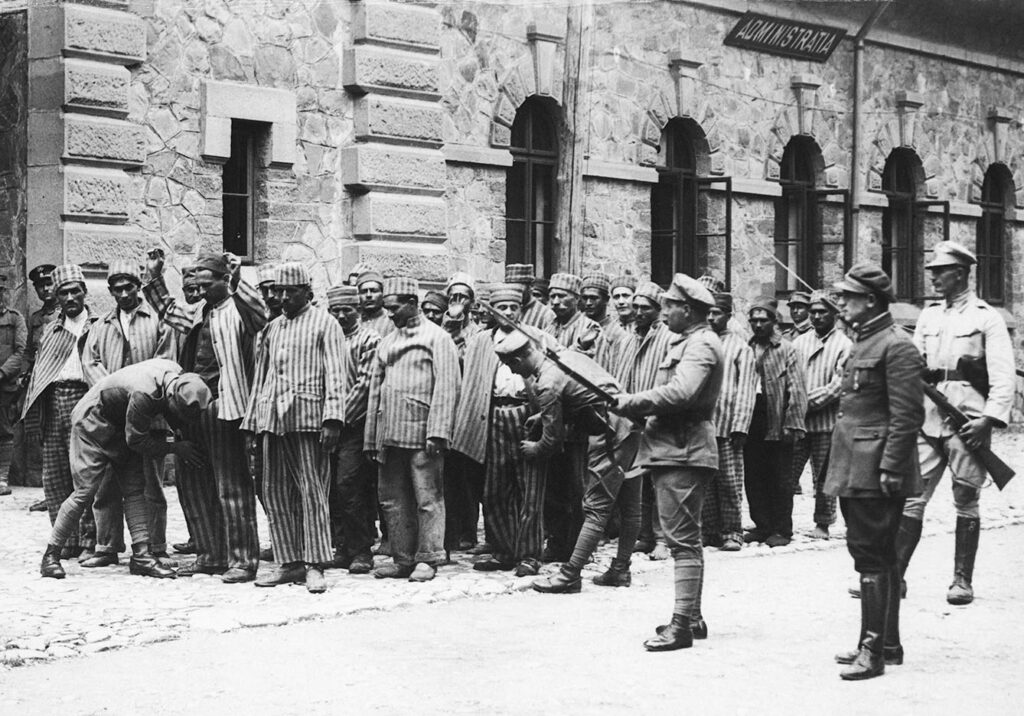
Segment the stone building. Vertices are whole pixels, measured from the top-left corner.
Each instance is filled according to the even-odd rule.
[[[832,281],[857,258],[879,260],[893,275],[908,321],[929,291],[922,266],[925,250],[946,235],[979,252],[978,289],[1010,319],[1024,311],[1024,283],[1019,269],[1024,237],[1016,211],[1024,205],[1024,48],[1024,8],[1009,0],[870,2],[703,0],[432,2],[321,0],[5,0],[0,3],[0,267],[18,277],[38,261],[82,263],[99,282],[105,262],[161,245],[177,268],[202,249],[231,250],[252,263],[287,259],[307,262],[321,290],[360,260],[431,283],[461,269],[487,280],[500,278],[505,261],[533,261],[547,274],[556,270],[630,272],[664,282],[676,270],[721,274],[740,301],[769,292],[783,297],[796,286],[780,262],[817,285]]]

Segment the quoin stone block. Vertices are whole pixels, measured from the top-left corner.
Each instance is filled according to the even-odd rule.
[[[343,83],[346,89],[357,94],[377,92],[427,99],[437,99],[439,90],[438,61],[431,57],[381,48],[356,46],[346,52],[343,67]]]
[[[397,141],[438,146],[443,142],[442,133],[443,109],[435,103],[376,95],[368,95],[357,100],[354,109],[354,127],[357,139],[366,140]]]
[[[139,166],[144,162],[146,155],[145,131],[143,127],[126,121],[110,118],[79,115],[67,115],[64,122],[64,155],[66,159],[100,161],[121,164],[128,166]]]
[[[66,218],[93,221],[124,222],[128,216],[130,203],[129,178],[122,170],[69,166],[64,168],[64,214]]]
[[[441,24],[439,15],[432,9],[394,3],[376,3],[360,2],[354,6],[352,34],[354,42],[359,43],[368,42],[404,46],[415,50],[435,51],[439,50]]]
[[[130,78],[129,70],[122,66],[80,59],[66,59],[64,63],[64,104],[67,108],[88,111],[99,111],[121,116],[127,115],[128,109]]]
[[[144,24],[140,18],[124,12],[98,7],[65,3],[64,8],[64,52],[85,53],[96,56],[101,56],[127,64],[138,64],[146,59],[146,34]]]
[[[443,198],[396,195],[379,192],[373,192],[353,198],[353,235],[358,239],[369,238],[414,239],[433,241],[443,241],[447,234],[447,205]]]
[[[348,147],[342,150],[341,166],[343,184],[357,191],[365,191],[373,189],[394,189],[414,193],[440,195],[444,193],[445,173],[444,156],[437,150],[421,149],[375,144],[362,144]]]

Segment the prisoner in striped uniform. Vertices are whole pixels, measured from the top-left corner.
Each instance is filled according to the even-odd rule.
[[[714,293],[715,306],[709,310],[708,323],[721,340],[724,370],[722,386],[716,402],[712,419],[716,427],[719,467],[708,487],[702,514],[702,528],[704,543],[710,546],[717,546],[726,551],[739,551],[743,544],[742,521],[742,498],[744,483],[743,447],[750,427],[758,385],[753,351],[745,340],[728,329],[733,315],[733,297],[727,293]]]
[[[542,518],[546,470],[546,461],[526,461],[519,450],[519,445],[527,438],[525,422],[531,413],[524,380],[499,361],[494,345],[505,333],[494,327],[476,334],[469,340],[452,438],[452,448],[480,467],[485,473],[483,495],[486,529],[492,555],[475,562],[474,568],[481,571],[514,569],[517,576],[537,575],[543,548],[543,527]],[[499,284],[491,288],[490,305],[511,321],[519,321],[521,311],[522,291],[518,284]],[[550,335],[532,326],[522,326],[523,330],[540,343],[553,348],[558,346]]]
[[[633,304],[633,299],[638,283],[637,278],[628,274],[615,277],[610,283],[610,291],[611,301],[621,326],[626,332],[634,321],[635,315]]]
[[[383,278],[381,274],[374,270],[367,269],[358,276],[355,284],[359,292],[361,303],[361,322],[376,332],[383,338],[395,329],[394,324],[383,308]]]
[[[824,292],[815,292],[810,299],[810,319],[813,329],[801,334],[792,342],[805,370],[807,386],[808,406],[805,418],[807,435],[794,446],[794,460],[792,470],[792,483],[797,486],[805,465],[810,457],[815,501],[813,538],[828,539],[830,525],[836,521],[836,498],[823,492],[832,434],[836,423],[844,368],[852,343],[845,333],[836,327],[836,315]]]
[[[257,580],[256,586],[267,587],[304,580],[308,592],[323,593],[327,587],[322,568],[332,557],[328,494],[331,476],[329,457],[338,447],[345,418],[346,352],[343,330],[329,313],[311,305],[311,282],[307,269],[299,263],[284,263],[275,270],[274,291],[281,301],[282,315],[268,325],[257,360],[251,397],[241,429],[256,436],[249,448],[259,450],[265,502],[275,553],[280,565],[272,574]]]
[[[756,373],[758,377],[757,392],[750,430],[744,446],[745,484],[750,515],[756,527],[743,535],[746,542],[763,542],[772,547],[788,545],[791,540],[793,500],[791,481],[793,444],[804,436],[807,399],[803,366],[791,344],[779,334],[777,300],[767,297],[753,301],[748,310],[748,318],[754,335],[749,343],[754,352]]]
[[[531,292],[531,287],[534,280],[534,264],[507,264],[505,271],[505,282],[521,285],[523,292],[523,300],[520,323],[547,331],[555,319],[555,315],[550,307],[533,296]]]
[[[562,451],[549,461],[549,475],[565,475],[564,479],[553,480],[547,485],[544,522],[549,539],[544,559],[550,561],[568,561],[584,520],[582,505],[584,494],[584,476],[586,469],[586,455],[587,435],[569,424]],[[556,319],[547,329],[562,346],[590,357],[594,355],[595,342],[600,337],[600,326],[577,310],[582,279],[574,274],[556,273],[551,278],[549,300]]]
[[[345,399],[346,422],[342,429],[338,450],[333,458],[334,463],[330,504],[332,531],[335,553],[334,566],[348,569],[351,574],[367,574],[374,568],[371,550],[376,534],[374,524],[377,511],[375,467],[362,452],[371,372],[381,338],[373,329],[360,322],[358,290],[352,286],[335,286],[327,290],[328,308],[343,330],[346,350]]]
[[[580,304],[585,315],[599,325],[601,331],[595,342],[594,360],[607,371],[614,374],[619,369],[622,344],[626,336],[617,316],[609,313],[608,308],[611,286],[611,278],[602,272],[583,276],[580,292]]]
[[[75,490],[62,504],[42,560],[41,573],[43,577],[61,578],[65,576],[58,559],[60,548],[79,522],[81,514],[88,508],[102,480],[113,474],[119,483],[119,494],[124,494],[124,511],[132,541],[131,574],[161,578],[174,578],[176,573],[151,553],[149,527],[151,516],[145,493],[144,460],[173,453],[190,462],[202,459],[192,444],[182,442],[170,444],[160,432],[167,422],[178,425],[196,419],[210,400],[209,391],[196,374],[182,374],[179,364],[165,359],[153,359],[129,366],[103,377],[87,392],[72,412],[71,461]]]
[[[42,336],[27,390],[22,415],[28,434],[40,434],[42,439],[42,476],[44,493],[51,522],[54,523],[62,503],[74,490],[69,458],[72,410],[87,391],[81,358],[91,317],[85,304],[86,294],[85,277],[80,267],[68,264],[54,270],[52,277],[61,314],[59,318],[42,329]],[[95,526],[91,508],[83,511],[78,534],[69,534],[60,558],[71,558],[82,553],[85,559],[91,557],[95,541]]]
[[[617,379],[625,391],[630,393],[641,392],[654,387],[660,365],[676,337],[660,320],[660,297],[662,290],[658,285],[648,281],[631,289],[634,319],[626,331]],[[642,477],[640,508],[640,529],[634,550],[651,554],[652,559],[666,559],[671,555],[662,537],[654,502],[655,495],[650,475],[646,471]],[[634,508],[628,490],[622,490],[617,504],[622,515]]]
[[[83,371],[90,388],[103,378],[127,366],[157,357],[176,360],[176,347],[172,330],[162,324],[154,309],[142,300],[139,266],[130,262],[117,260],[110,263],[107,273],[108,288],[116,303],[115,308],[97,320],[90,328],[83,353]],[[83,567],[103,567],[118,564],[118,553],[125,550],[123,498],[119,487],[120,479],[112,471],[103,477],[95,494],[93,509],[97,531],[97,543],[94,557],[82,562]],[[149,540],[151,551],[159,558],[167,558],[166,532],[167,504],[163,490],[163,455],[144,458],[145,496],[150,515]]]
[[[457,351],[448,333],[424,319],[418,305],[418,284],[413,278],[388,278],[384,284],[384,305],[397,328],[380,342],[371,380],[364,448],[380,466],[378,480],[379,497],[385,515],[394,562],[373,571],[377,578],[408,578],[414,581],[426,581],[434,578],[436,565],[446,559],[444,548],[445,509],[443,491],[444,453],[450,442],[460,381]]]
[[[248,467],[245,442],[239,427],[247,407],[251,386],[254,339],[267,323],[267,310],[256,288],[241,279],[238,257],[203,253],[194,264],[197,279],[203,289],[205,302],[201,313],[193,314],[169,295],[162,275],[164,258],[156,255],[148,261],[150,280],[144,287],[145,296],[168,325],[185,337],[179,360],[185,371],[199,373],[214,398],[198,420],[185,427],[185,438],[199,444],[208,459],[210,470],[180,464],[176,484],[190,533],[197,543],[197,560],[178,569],[179,576],[190,576],[195,573],[222,574],[222,580],[230,584],[254,580],[259,556],[254,485]]]

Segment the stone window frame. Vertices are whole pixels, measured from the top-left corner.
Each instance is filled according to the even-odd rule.
[[[711,150],[705,133],[699,123],[688,117],[672,117],[663,127],[658,148],[659,152],[656,167],[658,182],[651,185],[651,265],[652,281],[661,284],[669,283],[674,273],[681,272],[690,275],[699,275],[707,265],[706,245],[702,256],[697,242],[698,228],[707,213],[706,202],[702,203],[698,178],[707,175],[711,167]],[[663,215],[671,219],[673,226],[668,229],[655,229],[658,218]],[[660,234],[667,239],[668,246],[657,246]]]
[[[223,250],[239,256],[244,264],[251,265],[255,258],[258,172],[262,145],[265,141],[267,129],[265,124],[240,120],[232,120],[232,148],[230,158],[223,164],[222,177],[222,234]],[[244,245],[236,245],[228,238],[229,222],[236,210],[245,215],[234,221],[245,230]],[[232,188],[238,187],[239,191],[228,191]],[[234,184],[233,179],[242,185]],[[228,174],[237,174],[231,178]]]
[[[985,172],[979,204],[982,212],[977,222],[976,245],[977,266],[976,271],[977,294],[992,305],[1001,306],[1009,304],[1009,288],[1012,275],[1012,261],[1008,261],[1007,251],[1011,243],[1009,239],[1014,212],[1016,189],[1011,171],[1004,163],[991,163]]]
[[[510,132],[511,139],[509,150],[512,156],[512,165],[506,171],[506,196],[505,209],[506,231],[506,263],[533,263],[537,277],[549,275],[557,270],[558,257],[555,235],[559,210],[557,178],[560,154],[560,113],[557,105],[543,97],[530,96],[517,108]],[[549,174],[548,187],[544,197],[547,210],[543,219],[530,218],[536,216],[536,176],[539,172]],[[534,132],[539,129],[545,130],[554,149],[541,149],[534,146]],[[527,122],[525,147],[516,146],[515,138],[521,126],[521,122]],[[519,223],[523,223],[522,240],[519,250],[515,250],[513,237],[517,232],[512,229]],[[513,205],[522,201],[522,216],[513,216]],[[541,238],[538,246],[537,228],[546,227],[548,235]]]
[[[924,300],[924,248],[923,225],[916,206],[925,188],[925,173],[924,166],[916,151],[909,147],[904,146],[893,148],[886,159],[881,178],[881,189],[888,199],[882,213],[882,238],[881,267],[893,280],[893,291],[900,302],[919,303]]]
[[[817,190],[824,184],[826,164],[822,151],[817,141],[809,135],[793,134],[787,142],[779,161],[779,182],[782,192],[775,202],[775,228],[773,240],[773,250],[777,258],[798,275],[813,283],[820,283],[822,271],[820,244],[822,221]],[[774,284],[776,298],[787,299],[792,292],[803,288],[792,274],[780,266],[776,266]]]

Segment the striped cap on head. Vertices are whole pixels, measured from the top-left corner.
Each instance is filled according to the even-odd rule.
[[[532,282],[534,278],[534,264],[507,264],[505,271],[505,283],[524,283],[528,284]]]
[[[589,288],[601,290],[608,294],[611,288],[610,284],[611,280],[607,274],[603,273],[593,273],[583,277],[581,284],[581,291]]]
[[[712,293],[720,293],[725,291],[725,282],[713,274],[705,273],[696,280],[705,287]]]
[[[55,289],[59,289],[63,285],[67,283],[77,282],[85,286],[85,276],[80,266],[72,264],[64,264],[53,270],[52,278]]]
[[[476,301],[490,301],[491,299],[492,284],[479,284],[476,288],[475,297]]]
[[[354,286],[342,285],[336,285],[327,289],[328,306],[331,307],[346,305],[358,306],[360,302],[358,291]]]
[[[540,290],[545,292],[549,291],[550,287],[550,280],[546,278],[535,278],[531,283],[531,288],[536,288]]]
[[[419,292],[419,288],[418,281],[412,278],[406,277],[392,277],[383,280],[383,295],[403,295],[418,296]],[[362,276],[360,282],[362,284]]]
[[[139,272],[139,268],[136,263],[125,260],[115,260],[108,263],[107,274],[107,279],[108,283],[119,277],[126,277],[138,283],[141,283]]]
[[[366,270],[359,274],[355,284],[358,287],[367,282],[375,282],[382,285],[384,284],[384,279],[380,272],[373,270]]]
[[[312,282],[308,271],[305,266],[296,262],[290,262],[279,265],[275,270],[273,280],[275,286],[309,286]]]
[[[462,285],[468,288],[471,293],[475,295],[475,282],[472,276],[465,272],[455,272],[447,282],[445,288],[446,292],[450,292],[453,286]]]
[[[637,277],[627,274],[618,276],[611,280],[610,287],[613,290],[617,288],[624,287],[634,291],[637,289],[638,284]]]
[[[733,296],[728,293],[720,292],[714,294],[714,298],[716,307],[725,313],[731,314],[733,311]]]
[[[581,288],[582,280],[579,276],[567,273],[556,273],[550,277],[550,290],[560,290],[579,295]]]
[[[261,264],[257,270],[257,285],[261,286],[274,283],[276,268],[273,264]]]
[[[493,285],[491,289],[490,300],[491,303],[504,302],[515,302],[521,305],[523,300],[523,289],[521,284],[513,283],[501,283]]]
[[[660,307],[660,297],[663,291],[659,285],[653,282],[646,281],[636,286],[634,293],[634,298],[639,297],[643,298],[649,301],[654,305]]]
[[[816,304],[820,304],[829,310],[834,311],[836,310],[836,306],[831,300],[831,298],[827,291],[820,290],[815,290],[810,295],[810,307]]]
[[[220,275],[226,274],[230,273],[227,262],[223,254],[205,253],[199,256],[193,265],[195,269],[207,270]]]

